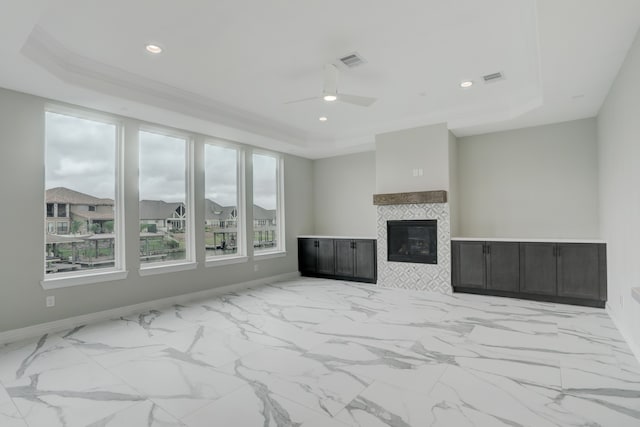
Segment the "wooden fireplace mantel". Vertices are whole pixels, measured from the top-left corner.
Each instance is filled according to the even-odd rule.
[[[373,196],[373,205],[387,205],[410,204],[441,203],[447,203],[447,191],[441,190],[436,191],[411,192],[403,193],[375,194]]]

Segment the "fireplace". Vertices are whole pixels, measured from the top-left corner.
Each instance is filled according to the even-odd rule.
[[[387,221],[387,249],[388,261],[413,263],[432,264],[437,264],[437,220],[395,220],[391,221]]]

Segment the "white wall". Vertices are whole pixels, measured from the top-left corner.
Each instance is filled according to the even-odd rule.
[[[0,160],[0,196],[6,205],[2,215],[2,243],[0,247],[0,332],[45,322],[208,289],[231,284],[297,271],[297,248],[296,235],[313,233],[312,164],[310,160],[285,155],[285,173],[286,257],[233,265],[204,268],[204,244],[201,235],[197,239],[197,270],[142,277],[138,274],[138,236],[137,152],[135,120],[123,118],[131,137],[125,149],[125,222],[128,278],[124,280],[67,288],[45,292],[40,285],[44,267],[44,117],[45,99],[6,90],[0,88],[0,140],[3,150]],[[204,198],[203,179],[196,180],[196,194],[202,194],[200,198],[196,197],[196,223],[204,224]],[[56,307],[45,309],[45,295],[56,295]],[[251,194],[252,179],[247,179],[247,194]],[[196,163],[196,171],[202,170],[202,161]],[[259,272],[254,272],[255,262],[260,264]],[[202,153],[202,145],[197,145],[196,152]],[[203,141],[201,135],[195,139]]]
[[[562,123],[468,137],[458,138],[459,218],[460,223],[459,236],[470,237],[562,238],[599,238],[598,217],[598,168],[596,134],[596,120],[592,118]]]
[[[315,160],[313,164],[313,181],[315,224],[315,234],[320,235],[350,236],[376,238],[376,210],[373,204],[373,195],[375,191],[376,170],[375,151]]]
[[[600,209],[600,226],[602,237],[607,241],[608,265],[608,305],[609,311],[632,348],[640,359],[640,304],[631,298],[631,288],[640,286],[640,195],[640,83],[637,78],[640,74],[640,34],[638,34],[598,116],[598,138],[601,200]]]
[[[433,125],[376,135],[376,194],[438,190],[449,190],[449,139],[447,125],[443,123]],[[413,169],[419,169],[423,170],[423,176],[413,176]]]

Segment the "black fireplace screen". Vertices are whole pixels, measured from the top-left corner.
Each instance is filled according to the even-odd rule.
[[[437,220],[405,220],[401,221],[387,221],[387,231],[388,261],[406,262],[415,263],[437,264]]]

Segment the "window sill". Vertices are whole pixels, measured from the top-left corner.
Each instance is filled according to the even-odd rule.
[[[248,256],[230,256],[228,257],[215,257],[208,258],[205,262],[205,267],[211,267],[227,265],[235,264],[244,263],[248,261]]]
[[[126,279],[129,271],[116,270],[118,271],[111,270],[109,271],[94,272],[81,274],[68,274],[52,277],[47,277],[41,281],[41,285],[44,290],[50,290],[69,287],[85,285],[89,284]]]
[[[198,262],[184,262],[182,263],[175,263],[167,264],[163,263],[146,267],[141,267],[139,270],[139,276],[148,276],[182,271],[193,270],[197,268]]]
[[[264,252],[254,253],[254,259],[257,261],[274,258],[279,258],[284,257],[287,255],[286,251],[272,251],[268,252]]]

